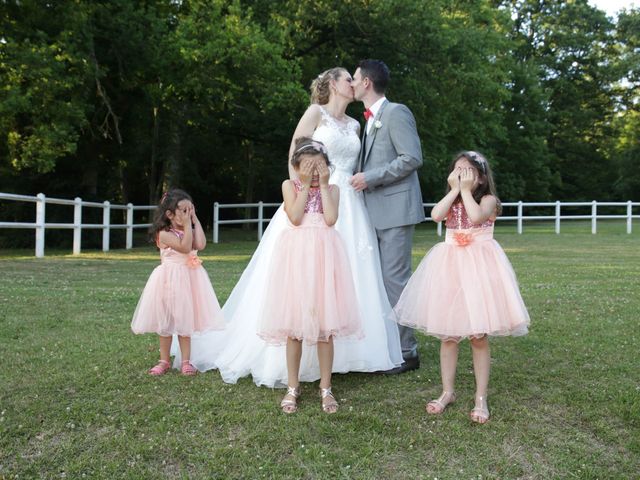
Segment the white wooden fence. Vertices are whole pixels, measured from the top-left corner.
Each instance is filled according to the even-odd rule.
[[[522,234],[524,221],[536,221],[553,220],[555,224],[555,233],[560,234],[561,220],[590,220],[592,234],[597,233],[597,221],[605,219],[626,219],[626,230],[628,234],[632,234],[632,219],[640,219],[640,214],[633,215],[633,207],[640,207],[640,202],[599,202],[595,201],[589,202],[525,202],[519,201],[502,203],[503,208],[516,207],[516,215],[505,215],[498,217],[498,221],[516,221],[518,235]],[[222,204],[215,202],[214,206],[213,227],[213,243],[219,243],[219,226],[225,224],[235,224],[258,223],[258,240],[262,238],[264,224],[270,221],[271,215],[265,218],[264,207],[271,208],[278,207],[281,203],[268,203]],[[225,220],[220,220],[220,210],[230,208],[257,208],[259,213],[257,218]],[[553,215],[524,215],[524,210],[529,207],[540,208],[553,208]],[[562,215],[562,207],[570,207],[587,208],[587,214]],[[624,213],[613,215],[598,214],[598,207],[613,207],[618,208]],[[437,234],[442,236],[442,224],[440,221],[437,226]],[[436,203],[423,203],[424,208],[432,208]],[[425,221],[432,221],[430,217],[426,217]]]
[[[81,253],[82,229],[102,229],[102,251],[109,251],[111,229],[126,229],[126,249],[132,248],[133,228],[148,228],[151,224],[133,224],[134,211],[143,210],[150,211],[154,210],[156,206],[135,206],[130,203],[126,205],[112,204],[106,200],[102,203],[82,201],[81,197],[73,200],[66,199],[50,198],[41,193],[35,196],[0,193],[0,200],[6,200],[35,203],[35,222],[8,222],[0,221],[0,228],[35,229],[35,257],[43,257],[45,248],[45,229],[73,229],[73,254]],[[73,223],[46,223],[46,204],[52,204],[73,206]],[[103,222],[99,224],[82,224],[82,213],[84,207],[99,208],[103,211]],[[111,210],[126,210],[126,223],[122,224],[111,223]]]
[[[82,201],[80,198],[70,199],[47,198],[42,192],[36,196],[0,193],[0,200],[4,200],[35,203],[35,222],[8,222],[0,221],[0,228],[31,229],[35,230],[35,257],[43,257],[45,249],[45,233],[47,229],[73,229],[73,254],[81,253],[82,229],[102,229],[102,251],[109,251],[110,233],[112,229],[126,229],[126,249],[132,248],[133,229],[150,227],[149,223],[134,224],[134,211],[153,211],[156,207],[152,205],[135,206],[130,203],[126,205]],[[516,215],[505,215],[498,217],[498,221],[516,221],[518,234],[522,234],[524,221],[554,220],[555,224],[555,233],[560,234],[561,220],[590,220],[592,234],[597,233],[597,221],[607,219],[626,219],[626,233],[632,234],[632,220],[640,218],[640,214],[633,214],[633,209],[640,207],[640,202],[559,202],[524,202],[520,201],[503,203],[503,208],[516,207]],[[278,207],[281,203],[271,203],[221,204],[217,202],[214,204],[213,223],[213,243],[219,243],[219,225],[235,224],[258,223],[258,241],[262,236],[265,223],[269,222],[272,215],[265,216],[264,209]],[[73,223],[46,223],[46,204],[52,204],[73,206]],[[258,208],[258,218],[221,220],[219,211],[231,208]],[[102,209],[102,223],[94,224],[82,224],[82,212],[85,207]],[[111,210],[126,210],[126,224],[111,223]],[[553,208],[553,215],[524,215],[524,210],[531,207],[536,208]],[[577,207],[588,211],[583,214],[562,215],[562,207]],[[599,214],[598,209],[602,207],[611,207],[621,210],[621,214]],[[442,235],[442,223],[438,223],[437,229],[438,235]],[[432,208],[435,203],[423,203],[425,208]],[[430,216],[424,219],[431,222]]]

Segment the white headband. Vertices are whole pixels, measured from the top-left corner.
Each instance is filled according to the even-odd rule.
[[[461,155],[467,156],[472,160],[480,164],[481,165],[484,172],[486,175],[487,167],[488,163],[485,157],[481,154],[477,152],[473,151],[466,151]]]

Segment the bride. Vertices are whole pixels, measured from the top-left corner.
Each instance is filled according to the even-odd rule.
[[[360,340],[335,341],[333,373],[370,372],[393,369],[403,362],[397,325],[383,285],[377,242],[364,205],[362,192],[355,192],[348,182],[355,169],[360,148],[359,123],[345,114],[347,105],[354,100],[350,74],[344,68],[334,68],[321,73],[313,82],[311,88],[311,104],[301,118],[293,136],[289,157],[298,136],[310,136],[326,145],[333,168],[329,182],[340,187],[339,217],[335,227],[341,235],[346,246],[357,294],[354,300],[358,304],[363,324],[364,338]],[[191,363],[200,371],[218,368],[225,383],[235,383],[240,378],[250,374],[257,385],[282,387],[287,385],[285,347],[269,346],[256,334],[259,309],[264,299],[266,274],[273,249],[279,235],[287,226],[287,217],[282,204],[271,220],[251,260],[222,308],[227,325],[226,331],[206,333],[192,338]],[[300,371],[300,381],[314,381],[321,378],[315,349],[303,349]],[[290,178],[297,178],[290,164],[289,172]]]

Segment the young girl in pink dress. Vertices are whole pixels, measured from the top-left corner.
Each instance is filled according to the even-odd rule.
[[[427,403],[426,409],[429,414],[441,414],[456,398],[454,387],[459,341],[465,338],[470,338],[476,384],[475,405],[470,413],[471,421],[484,424],[489,418],[487,394],[490,366],[490,354],[488,336],[523,335],[527,333],[529,316],[520,294],[515,274],[502,248],[493,238],[494,221],[502,210],[496,194],[492,174],[486,158],[477,152],[467,151],[456,156],[450,167],[448,179],[448,193],[432,208],[431,217],[436,223],[446,219],[446,241],[434,246],[426,255],[410,279],[395,308],[399,323],[417,328],[441,340],[440,356],[443,391],[440,397]]]
[[[270,344],[286,346],[288,389],[281,403],[282,410],[287,414],[297,411],[297,399],[300,395],[299,374],[303,340],[308,345],[316,345],[320,370],[320,391],[323,412],[333,413],[337,412],[338,404],[331,391],[331,380],[334,337],[361,337],[361,325],[349,261],[341,238],[333,226],[338,218],[339,188],[328,184],[329,174],[327,150],[323,144],[308,137],[299,137],[290,163],[300,179],[284,181],[282,187],[284,206],[290,225],[280,236],[271,261],[267,282],[267,289],[258,326],[258,335]]]
[[[185,375],[196,375],[196,370],[190,363],[190,338],[193,333],[224,328],[224,322],[219,304],[207,273],[201,265],[202,261],[197,257],[197,252],[205,247],[206,239],[190,196],[182,190],[174,189],[165,194],[156,210],[150,232],[160,250],[161,264],[155,268],[148,280],[133,316],[131,327],[134,333],[157,333],[160,337],[160,359],[157,365],[149,370],[149,374],[157,376],[165,374],[170,368],[170,350],[173,336],[177,334],[182,356],[181,372]]]

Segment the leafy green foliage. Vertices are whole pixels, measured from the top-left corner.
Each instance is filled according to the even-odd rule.
[[[445,169],[454,153],[465,148],[485,151],[495,169],[499,194],[505,200],[636,198],[639,184],[635,177],[626,175],[638,138],[633,125],[638,103],[638,9],[622,12],[615,21],[583,0],[485,0],[474,2],[395,0],[296,1],[292,0],[172,0],[89,2],[1,1],[0,5],[0,190],[143,203],[155,202],[164,189],[175,184],[191,191],[205,218],[210,218],[211,202],[279,201],[279,183],[287,175],[286,158],[291,135],[308,102],[307,88],[318,73],[337,64],[353,71],[360,58],[384,58],[393,73],[388,98],[407,104],[415,114],[426,162],[420,173],[425,201],[436,200],[443,190]],[[360,117],[361,104],[351,104],[349,114]]]
[[[76,152],[82,129],[87,125],[87,115],[90,110],[86,96],[86,78],[89,70],[85,60],[77,49],[78,45],[74,37],[83,14],[64,7],[52,7],[53,19],[45,15],[36,6],[27,1],[24,5],[13,5],[4,3],[0,7],[9,10],[3,17],[15,12],[14,20],[1,22],[4,28],[0,45],[0,82],[3,86],[0,90],[0,131],[6,143],[2,150],[3,160],[17,170],[32,169],[40,173],[52,172],[60,156],[72,155]],[[56,19],[56,14],[64,17],[69,23],[64,25]]]

